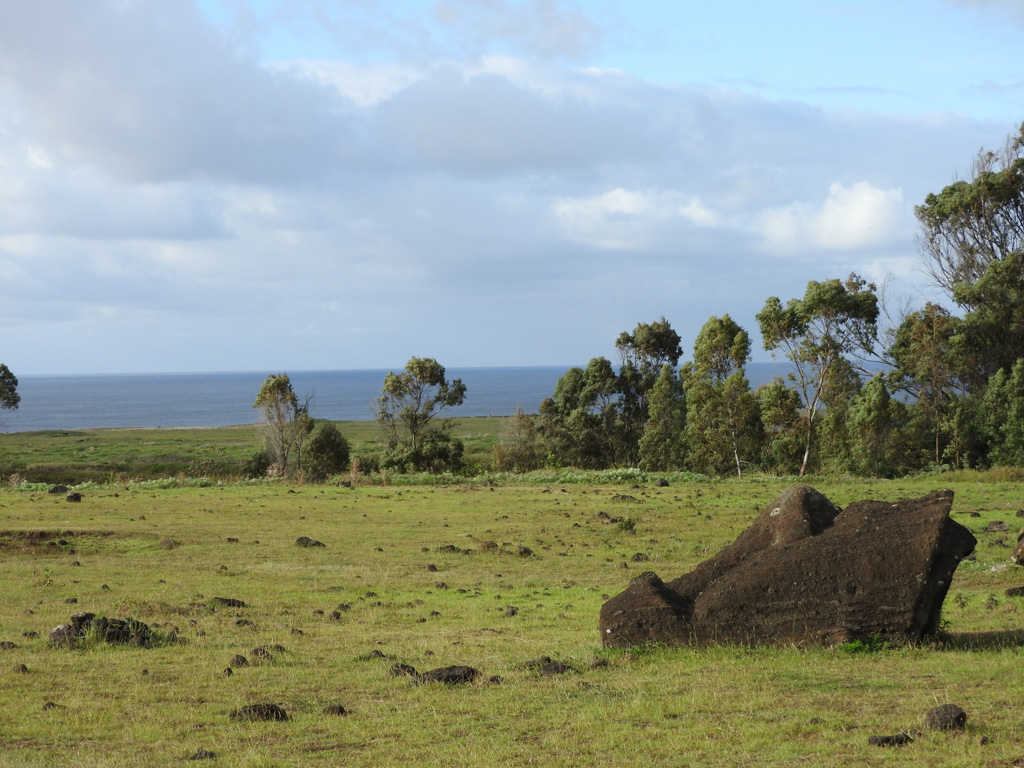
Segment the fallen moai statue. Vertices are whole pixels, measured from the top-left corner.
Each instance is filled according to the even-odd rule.
[[[600,611],[600,630],[604,646],[628,647],[650,642],[673,644],[731,643],[752,644],[806,643],[831,645],[875,637],[898,642],[915,642],[937,628],[941,607],[957,564],[974,550],[976,540],[969,530],[948,517],[954,496],[951,490],[936,491],[919,498],[897,502],[859,501],[842,510],[809,486],[793,486],[782,493],[732,544],[682,577],[666,583],[651,571],[638,576],[623,592],[607,601]]]

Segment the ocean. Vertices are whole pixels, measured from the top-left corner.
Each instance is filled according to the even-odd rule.
[[[0,410],[0,432],[130,427],[212,427],[257,423],[260,414],[251,406],[266,376],[266,372],[240,373],[124,374],[110,375],[19,375],[21,402],[17,411]],[[528,413],[536,413],[541,402],[552,394],[559,379],[570,366],[446,369],[448,379],[461,378],[467,389],[466,403],[447,412],[453,416],[502,416],[514,413],[517,407]],[[310,414],[315,418],[348,421],[373,420],[372,402],[379,396],[386,370],[288,371],[295,392],[300,399],[311,396]],[[751,363],[746,374],[755,388],[787,370],[782,363]]]

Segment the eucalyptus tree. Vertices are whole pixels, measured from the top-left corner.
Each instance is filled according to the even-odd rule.
[[[969,180],[957,179],[937,194],[929,194],[915,212],[921,227],[918,244],[925,267],[934,280],[963,311],[963,322],[956,331],[965,364],[964,380],[973,393],[982,394],[990,376],[1003,369],[1009,374],[1018,359],[1024,357],[1024,127],[1023,123],[1017,136],[1009,136],[1001,152],[980,151],[972,164]]]
[[[264,436],[266,448],[272,464],[276,466],[276,471],[282,474],[287,473],[289,460],[293,453],[301,459],[302,444],[313,428],[313,421],[309,414],[310,397],[301,403],[296,396],[288,374],[269,374],[260,389],[252,406],[260,410],[264,419]]]
[[[463,444],[451,437],[452,422],[439,416],[442,410],[463,404],[467,390],[461,379],[447,380],[445,368],[434,359],[412,357],[400,373],[389,372],[384,380],[382,393],[375,403],[377,420],[387,437],[387,447],[384,459],[386,465],[419,471],[437,471],[458,469],[462,462]]]
[[[19,383],[17,378],[11,371],[6,364],[0,364],[0,408],[11,410],[17,409],[21,399],[17,389]]]
[[[837,372],[837,362],[851,352],[872,350],[877,340],[878,304],[874,285],[867,283],[854,274],[844,282],[834,278],[825,282],[809,281],[803,299],[790,299],[784,307],[778,297],[770,297],[757,317],[765,347],[775,355],[781,352],[794,366],[789,378],[802,398],[804,410],[804,450],[799,473],[802,477],[807,471],[813,449],[816,420],[825,389]]]
[[[734,472],[739,476],[758,452],[763,436],[757,396],[751,391],[743,369],[750,357],[750,341],[747,333],[727,314],[720,317],[711,317],[702,327],[695,340],[693,363],[684,367],[683,378],[686,387],[687,437],[690,465],[699,471],[714,474]]]
[[[617,435],[619,442],[618,455],[621,461],[630,464],[636,464],[639,458],[639,444],[650,416],[649,400],[650,394],[665,365],[675,368],[682,354],[679,336],[663,316],[653,323],[638,323],[632,333],[622,332],[614,343],[621,359],[618,375],[618,414]]]

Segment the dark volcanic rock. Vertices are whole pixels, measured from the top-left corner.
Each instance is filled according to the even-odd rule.
[[[344,706],[340,704],[327,705],[323,710],[323,714],[327,715],[344,716],[348,714],[348,712]]]
[[[946,704],[931,709],[925,716],[925,726],[932,730],[946,731],[963,730],[967,719],[966,713],[961,707],[951,704]]]
[[[434,669],[420,674],[416,677],[417,682],[422,683],[435,682],[452,685],[473,682],[480,674],[475,668],[457,665]]]
[[[256,703],[232,711],[229,716],[231,720],[238,721],[288,721],[289,718],[286,712],[278,705],[271,703]]]
[[[72,615],[70,624],[60,624],[51,631],[49,637],[52,644],[59,647],[73,647],[91,631],[105,642],[112,644],[129,644],[149,648],[155,637],[153,631],[144,623],[131,618],[123,619],[100,617],[88,612],[79,612]]]
[[[228,607],[244,608],[247,605],[241,600],[232,598],[214,597],[208,601],[212,604]]]
[[[302,536],[296,539],[295,544],[297,546],[306,548],[325,547],[326,545],[321,542],[305,536]]]
[[[893,735],[881,736],[871,736],[868,740],[868,744],[876,746],[903,746],[913,742],[912,736],[906,732]]]
[[[804,485],[787,488],[729,547],[680,578],[665,583],[652,571],[639,575],[626,590],[605,603],[600,613],[600,629],[604,646],[627,647],[651,641],[672,644],[728,643],[759,644],[799,642],[828,644],[877,635],[892,641],[915,641],[934,629],[955,568],[975,548],[975,536],[948,516],[953,497],[952,491],[937,491],[920,498],[893,503],[877,501],[858,501],[842,511],[820,493]]]

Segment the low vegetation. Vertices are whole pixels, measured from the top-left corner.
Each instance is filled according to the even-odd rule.
[[[600,604],[644,570],[680,575],[728,544],[792,479],[761,476],[729,480],[625,470],[586,473],[552,470],[527,476],[493,476],[446,485],[405,484],[292,485],[269,479],[236,483],[122,480],[79,486],[77,504],[29,482],[0,488],[0,642],[6,706],[0,716],[0,765],[158,766],[205,758],[220,766],[538,765],[547,766],[616,765],[1012,765],[1024,756],[1016,704],[1024,693],[1018,670],[1024,638],[1018,600],[1003,594],[1024,578],[1007,560],[1024,505],[1017,475],[1007,471],[895,480],[816,478],[811,482],[840,505],[859,499],[917,496],[938,486],[955,488],[954,516],[980,538],[976,559],[960,565],[946,603],[942,634],[923,646],[897,647],[868,642],[834,649],[741,647],[602,649],[596,630]],[[78,611],[143,622],[162,640],[152,648],[91,642],[74,649],[50,647],[48,633]],[[480,671],[473,683],[451,686],[391,675],[397,663],[425,671],[460,664]],[[965,708],[966,731],[957,736],[924,730],[925,713],[945,702]],[[923,730],[899,749],[872,746],[868,738]],[[251,721],[252,711],[268,711],[278,719]],[[325,546],[296,546],[301,535]]]

